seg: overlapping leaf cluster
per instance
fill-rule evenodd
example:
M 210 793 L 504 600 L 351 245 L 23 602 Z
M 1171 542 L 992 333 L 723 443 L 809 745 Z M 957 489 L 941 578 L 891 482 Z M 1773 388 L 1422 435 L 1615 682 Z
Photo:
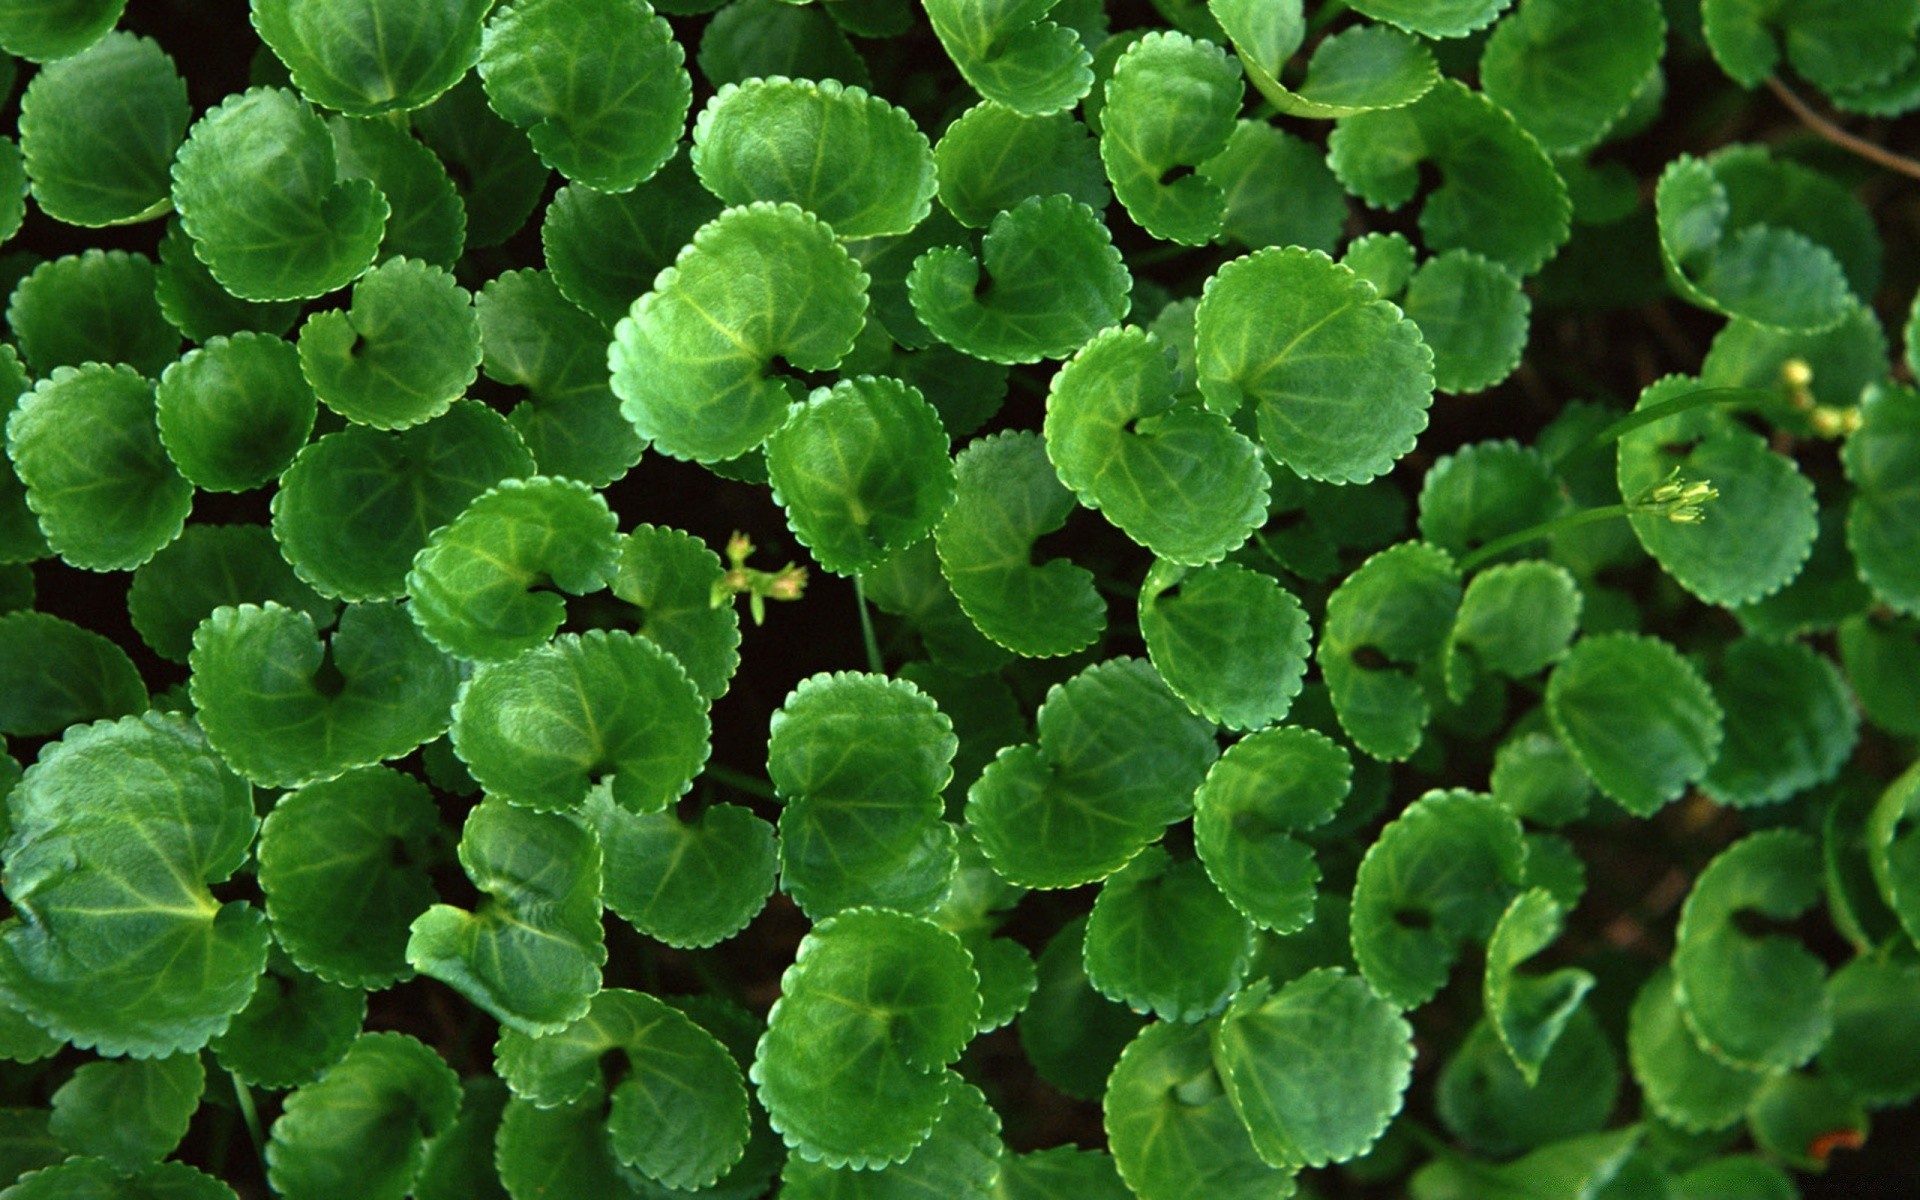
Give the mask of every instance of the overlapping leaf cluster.
M 247 87 L 204 97 L 196 48 L 113 0 L 0 0 L 0 45 L 19 120 L 0 146 L 0 240 L 15 238 L 0 364 L 0 716 L 6 918 L 0 925 L 0 1197 L 234 1197 L 251 1169 L 286 1198 L 1264 1199 L 1339 1194 L 1630 1200 L 1797 1195 L 1794 1178 L 1867 1141 L 1869 1112 L 1920 1097 L 1920 615 L 1920 301 L 1899 236 L 1920 208 L 1875 171 L 1920 167 L 1844 135 L 1718 144 L 1671 89 L 1808 94 L 1843 120 L 1920 110 L 1920 0 L 1771 4 L 1709 0 L 254 0 L 201 15 L 257 46 Z M 825 581 L 702 541 L 708 518 L 633 482 L 700 469 L 776 519 Z M 1592 377 L 1554 363 L 1556 339 L 1645 317 L 1662 352 Z M 867 661 L 799 680 L 781 646 L 839 623 L 863 631 Z M 1087 1101 L 1074 1144 L 1044 1145 L 1034 1094 Z M 770 712 L 732 689 L 744 656 L 786 696 Z M 715 736 L 745 727 L 763 762 L 711 764 Z M 661 964 L 691 964 L 706 994 L 661 985 Z M 259 1167 L 231 1166 L 235 1127 L 252 1128 Z

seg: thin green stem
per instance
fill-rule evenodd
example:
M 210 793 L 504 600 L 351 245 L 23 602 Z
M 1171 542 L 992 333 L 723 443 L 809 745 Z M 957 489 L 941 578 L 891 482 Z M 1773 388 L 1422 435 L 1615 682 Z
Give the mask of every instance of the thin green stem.
M 758 777 L 710 762 L 703 768 L 703 775 L 711 780 L 752 796 L 768 800 L 778 800 L 778 794 L 770 783 Z
M 856 599 L 863 641 L 869 669 L 874 674 L 885 675 L 884 664 L 865 596 L 863 580 L 856 574 L 854 578 Z
M 1719 406 L 1734 407 L 1748 406 L 1763 407 L 1778 404 L 1779 398 L 1773 391 L 1754 388 L 1715 387 L 1694 390 L 1627 414 L 1592 435 L 1549 457 L 1555 465 L 1612 444 L 1627 434 L 1645 426 L 1696 409 Z
M 265 1138 L 257 1109 L 248 1087 L 237 1075 L 229 1071 L 238 1107 L 244 1123 L 261 1163 L 262 1171 L 266 1171 Z
M 1631 510 L 1625 503 L 1588 509 L 1547 521 L 1496 539 L 1469 553 L 1458 561 L 1458 570 L 1464 575 L 1507 551 L 1536 540 L 1552 536 L 1591 523 L 1628 515 Z

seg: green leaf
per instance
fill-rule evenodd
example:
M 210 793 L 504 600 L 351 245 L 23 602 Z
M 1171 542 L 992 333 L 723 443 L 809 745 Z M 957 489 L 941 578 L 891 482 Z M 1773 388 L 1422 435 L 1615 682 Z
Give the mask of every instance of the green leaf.
M 316 396 L 301 372 L 299 354 L 293 345 L 273 335 L 243 332 L 230 337 L 216 336 L 165 369 L 156 392 L 156 422 L 160 440 L 181 474 L 198 487 L 212 491 L 246 491 L 269 482 L 284 472 L 311 434 L 317 413 Z
M 627 191 L 652 176 L 675 153 L 691 103 L 691 80 L 684 66 L 684 53 L 667 23 L 643 0 L 519 0 L 495 9 L 485 28 L 478 68 L 490 104 L 504 119 L 525 130 L 541 159 L 570 179 L 610 192 Z
M 49 1132 L 73 1153 L 105 1159 L 120 1171 L 131 1173 L 168 1156 L 184 1137 L 194 1111 L 198 1108 L 206 1078 L 198 1054 L 178 1054 L 163 1058 L 94 1062 L 82 1066 L 53 1094 Z
M 24 165 L 14 139 L 0 137 L 0 242 L 4 242 L 18 232 L 26 216 L 26 195 L 28 184 Z
M 1284 1200 L 1295 1193 L 1292 1172 L 1276 1169 L 1261 1160 L 1214 1064 L 1211 1047 L 1213 1022 L 1192 1025 L 1158 1022 L 1143 1029 L 1116 1064 L 1103 1099 L 1104 1124 L 1116 1167 L 1132 1192 L 1143 1200 Z
M 1218 753 L 1210 724 L 1191 715 L 1146 662 L 1118 657 L 1092 666 L 1049 691 L 1037 717 L 1037 742 L 1003 749 L 969 792 L 965 816 L 996 871 L 1013 883 L 1034 888 L 1071 888 L 1107 877 L 1160 837 L 1166 826 L 1192 812 L 1193 795 Z
M 1091 573 L 1060 557 L 1033 564 L 1035 542 L 1062 527 L 1077 506 L 1048 463 L 1042 436 L 1027 431 L 1009 431 L 972 442 L 956 459 L 956 498 L 933 538 L 942 573 L 965 616 L 994 643 L 1027 657 L 1053 657 L 1074 653 L 1094 643 L 1105 624 L 1105 607 Z
M 1747 1126 L 1759 1151 L 1802 1171 L 1822 1171 L 1835 1148 L 1865 1144 L 1870 1126 L 1866 1110 L 1838 1084 L 1826 1078 L 1802 1074 L 1778 1074 L 1766 1080 L 1747 1111 Z
M 12 1181 L 26 1174 L 59 1164 L 69 1156 L 48 1131 L 49 1113 L 47 1109 L 7 1108 L 0 1110 L 0 1178 Z
M 933 150 L 908 113 L 880 97 L 831 79 L 815 82 L 777 77 L 723 85 L 698 116 L 693 129 L 692 164 L 702 184 L 729 206 L 759 201 L 790 202 L 820 218 L 843 240 L 906 233 L 928 215 L 936 185 Z
M 1376 299 L 1370 286 L 1319 252 L 1276 247 L 1229 262 L 1208 282 L 1196 316 L 1198 383 L 1209 408 L 1230 416 L 1252 402 L 1262 442 L 1270 455 L 1306 478 L 1362 484 L 1387 471 L 1425 429 L 1432 392 L 1432 357 L 1418 330 L 1392 303 Z
M 1339 261 L 1362 278 L 1373 284 L 1380 295 L 1391 298 L 1403 291 L 1415 268 L 1415 250 L 1406 236 L 1397 232 L 1374 232 L 1352 240 Z
M 699 228 L 720 214 L 720 203 L 699 184 L 687 155 L 672 159 L 654 177 L 627 193 L 607 194 L 579 184 L 564 186 L 547 206 L 540 232 L 546 265 L 561 293 L 609 327 L 626 314 L 634 298 L 651 289 L 658 273 L 670 265 Z
M 1411 200 L 1420 183 L 1419 164 L 1430 161 L 1445 180 L 1426 197 L 1418 219 L 1427 250 L 1436 254 L 1455 249 L 1475 251 L 1523 276 L 1537 272 L 1569 237 L 1571 207 L 1566 188 L 1548 155 L 1511 115 L 1483 95 L 1453 80 L 1443 80 L 1413 105 L 1343 117 L 1330 137 L 1330 164 L 1345 187 L 1374 208 L 1397 209 Z M 1376 9 L 1388 0 L 1370 0 L 1365 8 Z
M 516 1098 L 506 1104 L 495 1139 L 494 1161 L 509 1196 L 526 1200 L 543 1197 L 578 1196 L 612 1200 L 647 1197 L 643 1179 L 614 1159 L 606 1119 L 604 1098 L 598 1096 L 548 1110 Z
M 1916 841 L 1910 819 L 1920 816 L 1920 769 L 1909 768 L 1882 793 L 1867 824 L 1866 843 L 1872 873 L 1882 896 L 1912 940 L 1920 944 L 1920 841 Z
M 125 6 L 124 0 L 0 0 L 0 47 L 9 53 L 36 62 L 63 58 L 80 53 L 104 36 L 117 23 Z
M 1143 1018 L 1095 992 L 1084 970 L 1084 935 L 1087 918 L 1081 915 L 1068 923 L 1050 940 L 1036 961 L 1036 989 L 1016 1024 L 1021 1047 L 1041 1078 L 1062 1092 L 1082 1100 L 1097 1101 L 1103 1093 L 1110 1070 L 1145 1022 Z
M 380 429 L 405 429 L 442 415 L 475 381 L 481 357 L 481 329 L 468 292 L 457 285 L 451 273 L 424 262 L 396 257 L 376 266 L 353 285 L 351 307 L 314 313 L 303 324 L 298 341 L 300 369 L 320 400 L 344 418 Z
M 1482 391 L 1503 381 L 1519 366 L 1527 341 L 1530 303 L 1517 278 L 1499 263 L 1468 250 L 1450 250 L 1423 263 L 1410 279 L 1402 302 L 1407 316 L 1414 321 L 1432 351 L 1435 386 L 1440 391 L 1457 394 Z
M 933 149 L 940 201 L 964 226 L 986 228 L 999 212 L 1011 209 L 1030 197 L 1066 194 L 1100 212 L 1112 200 L 1099 156 L 1099 144 L 1081 122 L 1066 111 L 1033 117 L 988 99 L 967 110 L 949 125 Z
M 799 1154 L 829 1167 L 867 1170 L 902 1161 L 929 1138 L 954 1088 L 945 1065 L 957 1059 L 975 1032 L 980 1005 L 977 975 L 959 938 L 925 920 L 881 909 L 850 909 L 819 923 L 806 935 L 785 975 L 750 1073 L 775 1129 Z
M 1222 151 L 1233 133 L 1243 91 L 1239 62 L 1215 44 L 1165 30 L 1148 34 L 1121 54 L 1105 87 L 1100 152 L 1115 195 L 1133 219 L 1155 237 L 1187 245 L 1203 245 L 1220 234 L 1226 201 L 1223 190 L 1204 174 L 1190 170 Z M 1169 174 L 1187 169 L 1170 183 Z
M 493 1075 L 477 1075 L 464 1079 L 462 1105 L 457 1121 L 428 1142 L 426 1157 L 414 1185 L 414 1200 L 507 1200 L 508 1194 L 502 1184 L 503 1170 L 495 1164 L 496 1141 L 509 1096 L 508 1089 Z
M 600 983 L 606 950 L 601 922 L 601 853 L 592 832 L 570 816 L 526 810 L 490 798 L 469 812 L 458 848 L 461 866 L 486 898 L 476 914 L 445 904 L 434 904 L 413 921 L 405 958 L 414 969 L 448 984 L 510 1029 L 533 1035 L 555 1033 L 585 1015 Z
M 468 216 L 450 174 L 435 154 L 406 130 L 385 119 L 336 117 L 329 119 L 341 178 L 369 178 L 387 198 L 392 209 L 377 256 L 381 260 L 399 256 L 412 257 L 450 271 L 465 247 Z
M 1109 329 L 1095 336 L 1052 378 L 1044 427 L 1048 455 L 1063 482 L 1089 507 L 1100 510 L 1123 532 L 1165 560 L 1192 565 L 1215 562 L 1241 545 L 1266 518 L 1268 481 L 1257 447 L 1218 413 L 1177 401 L 1175 365 L 1156 336 L 1131 326 Z
M 932 699 L 904 680 L 845 672 L 803 679 L 773 716 L 767 743 L 767 772 L 785 806 L 779 823 L 782 886 L 814 920 L 855 905 L 878 905 L 905 912 L 925 912 L 945 896 L 957 868 L 954 832 L 944 823 L 941 795 L 951 776 L 951 759 L 958 744 L 949 721 Z
M 230 98 L 198 119 L 174 161 L 172 198 L 196 254 L 226 291 L 247 300 L 292 300 L 316 297 L 345 286 L 373 265 L 390 209 L 379 189 L 367 179 L 338 179 L 333 139 L 324 121 L 298 97 L 282 88 L 255 88 Z
M 1521 974 L 1520 965 L 1553 945 L 1561 935 L 1567 909 L 1548 892 L 1535 887 L 1516 896 L 1501 917 L 1489 941 L 1483 985 L 1483 1002 L 1487 1022 L 1529 1086 L 1538 1084 L 1542 1067 L 1596 979 L 1591 972 L 1568 966 L 1543 974 Z
M 1480 1153 L 1505 1158 L 1599 1130 L 1613 1110 L 1620 1089 L 1620 1073 L 1608 1036 L 1589 1010 L 1575 1010 L 1565 1030 L 1545 1058 L 1536 1081 L 1530 1083 L 1515 1064 L 1486 1019 L 1477 1023 L 1444 1065 L 1435 1090 L 1440 1118 L 1453 1135 Z
M 1099 213 L 1068 195 L 1029 198 L 993 217 L 978 257 L 963 246 L 939 246 L 918 256 L 906 281 L 914 313 L 942 341 L 967 354 L 994 362 L 1018 363 L 1065 358 L 1101 330 L 1122 321 L 1130 307 L 1131 276 Z
M 1425 793 L 1384 828 L 1361 863 L 1353 888 L 1351 935 L 1356 962 L 1372 989 L 1402 1008 L 1418 1007 L 1438 992 L 1465 942 L 1486 940 L 1520 886 L 1525 850 L 1519 820 L 1490 798 L 1461 790 Z
M 1859 1100 L 1875 1106 L 1908 1103 L 1920 1090 L 1920 982 L 1920 969 L 1907 965 L 1860 957 L 1830 975 L 1827 988 L 1833 1013 L 1833 1030 L 1818 1058 L 1820 1069 Z
M 643 933 L 676 948 L 701 948 L 719 943 L 742 931 L 765 905 L 774 888 L 778 869 L 778 852 L 774 826 L 744 808 L 723 803 L 704 807 L 689 821 L 670 810 L 644 814 L 628 813 L 600 792 L 590 792 L 585 809 L 603 850 L 603 895 L 606 906 Z
M 470 75 L 434 103 L 413 113 L 410 120 L 422 140 L 445 162 L 467 216 L 467 246 L 496 247 L 521 228 L 540 201 L 551 175 L 525 134 L 493 113 L 479 76 Z
M 165 453 L 154 424 L 154 387 L 128 367 L 91 363 L 81 368 L 59 367 L 20 399 L 7 424 L 8 450 L 31 507 L 51 547 L 69 564 L 94 571 L 125 570 L 139 566 L 179 535 L 191 506 L 192 486 L 178 475 Z
M 1920 469 L 1920 392 L 1896 386 L 1871 389 L 1859 407 L 1860 425 L 1843 446 L 1842 459 L 1848 478 L 1856 488 L 1848 507 L 1847 542 L 1867 583 L 1881 601 L 1909 615 L 1920 614 L 1920 544 L 1915 541 L 1915 529 L 1920 526 L 1920 492 L 1915 491 Z M 1919 325 L 1909 343 L 1920 342 Z
M 397 1200 L 409 1194 L 424 1159 L 428 1140 L 455 1123 L 461 1098 L 458 1078 L 434 1051 L 414 1038 L 398 1033 L 369 1033 L 358 1038 L 345 1056 L 318 1079 L 287 1096 L 281 1117 L 274 1123 L 265 1153 L 269 1180 L 277 1192 L 291 1200 Z
M 31 1173 L 10 1190 L 9 1200 L 236 1200 L 236 1194 L 228 1185 L 184 1163 L 170 1162 L 148 1165 L 133 1176 L 122 1175 L 115 1167 L 101 1159 L 75 1157 L 59 1165 Z
M 1707 1054 L 1687 1027 L 1673 992 L 1673 969 L 1662 966 L 1640 989 L 1627 1024 L 1627 1054 L 1633 1064 L 1633 1076 L 1649 1106 L 1662 1120 L 1695 1134 L 1725 1128 L 1738 1120 L 1766 1077 L 1758 1071 L 1743 1071 Z
M 1767 922 L 1788 922 L 1819 903 L 1822 877 L 1818 849 L 1812 838 L 1795 830 L 1776 829 L 1750 835 L 1718 855 L 1699 876 L 1681 912 L 1673 958 L 1675 997 L 1692 1032 L 1709 1053 L 1735 1066 L 1753 1070 L 1785 1070 L 1804 1064 L 1818 1051 L 1832 1029 L 1832 1003 L 1826 991 L 1826 965 L 1798 941 L 1772 930 Z
M 1861 614 L 1845 621 L 1838 632 L 1841 657 L 1850 684 L 1866 718 L 1880 729 L 1908 736 L 1920 735 L 1920 642 L 1920 626 L 1910 619 L 1874 619 Z
M 1110 1156 L 1103 1151 L 1083 1150 L 1073 1146 L 1062 1146 L 1023 1154 L 1008 1156 L 1002 1164 L 994 1193 L 996 1200 L 1130 1200 L 1132 1194 L 1121 1179 Z
M 1432 711 L 1426 689 L 1416 673 L 1446 648 L 1461 600 L 1460 576 L 1446 553 L 1424 542 L 1405 542 L 1376 554 L 1351 573 L 1330 596 L 1317 658 L 1342 729 L 1364 753 L 1386 761 L 1406 760 L 1418 747 Z
M 870 72 L 837 20 L 859 1 L 800 7 L 787 0 L 734 0 L 719 9 L 702 34 L 697 59 L 702 76 L 714 87 L 777 76 L 825 81 L 831 79 L 867 87 L 871 83 Z M 656 7 L 671 14 L 676 7 L 684 7 L 690 0 L 671 0 Z M 912 17 L 905 15 L 898 28 L 888 29 L 886 37 L 902 32 Z M 868 0 L 902 9 L 906 6 L 899 0 Z M 714 0 L 691 0 L 709 9 L 717 6 Z
M 1251 964 L 1255 927 L 1224 899 L 1196 859 L 1175 863 L 1161 847 L 1148 847 L 1106 881 L 1094 901 L 1085 934 L 1084 951 L 1087 977 L 1097 991 L 1140 1012 L 1152 1012 L 1163 1020 L 1196 1021 L 1219 1011 L 1239 988 Z
M 296 786 L 406 754 L 447 729 L 458 681 L 457 664 L 421 637 L 403 607 L 388 603 L 348 604 L 331 636 L 324 644 L 310 615 L 271 602 L 219 608 L 196 629 L 190 657 L 192 697 L 210 742 L 236 771 L 262 786 Z
M 1351 790 L 1352 764 L 1345 750 L 1326 736 L 1302 727 L 1264 729 L 1233 744 L 1214 764 L 1194 796 L 1194 847 L 1215 885 L 1239 911 L 1258 926 L 1282 934 L 1295 933 L 1313 920 L 1317 883 L 1321 874 L 1312 849 L 1296 836 L 1329 821 Z
M 869 600 L 882 611 L 902 616 L 915 632 L 934 665 L 971 677 L 996 671 L 1013 659 L 1012 653 L 986 637 L 960 607 L 945 579 L 931 539 L 907 547 L 859 577 Z
M 236 298 L 217 282 L 195 254 L 192 241 L 177 215 L 168 220 L 166 233 L 158 246 L 159 260 L 155 275 L 155 297 L 167 321 L 193 342 L 205 342 L 215 337 L 243 332 L 263 332 L 277 337 L 291 329 L 300 313 L 299 301 L 257 302 Z
M 785 423 L 769 437 L 765 446 L 769 479 L 796 537 L 825 569 L 847 576 L 874 567 L 894 552 L 926 537 L 954 501 L 954 467 L 948 456 L 948 437 L 937 413 L 916 388 L 892 379 L 863 376 L 814 392 L 806 404 L 793 407 Z
M 758 203 L 728 210 L 694 234 L 691 242 L 616 327 L 609 355 L 614 389 L 630 422 L 663 454 L 710 463 L 747 454 L 785 421 L 792 403 L 801 399 L 799 382 L 768 369 L 831 370 L 846 356 L 865 319 L 867 278 L 824 223 L 794 206 Z
M 741 638 L 737 611 L 732 605 L 712 605 L 713 587 L 721 581 L 726 570 L 718 556 L 700 540 L 680 530 L 641 523 L 623 537 L 621 555 L 611 586 L 614 596 L 639 609 L 637 633 L 668 651 L 682 663 L 703 698 L 710 702 L 725 694 L 740 660 L 738 649 Z
M 415 109 L 427 105 L 458 82 L 479 56 L 482 23 L 489 7 L 489 0 L 446 0 L 428 5 L 394 0 L 252 0 L 252 22 L 260 37 L 286 66 L 296 86 L 314 104 L 358 117 Z
M 509 1028 L 495 1047 L 496 1069 L 518 1096 L 548 1109 L 597 1095 L 611 1084 L 608 1122 L 613 1153 L 622 1163 L 677 1191 L 711 1187 L 743 1154 L 748 1132 L 747 1094 L 737 1066 L 723 1045 L 686 1015 L 649 995 L 623 989 L 609 989 L 596 996 L 587 1014 L 561 1030 L 536 1037 Z
M 96 249 L 40 263 L 15 286 L 5 316 L 19 343 L 20 356 L 36 375 L 45 376 L 59 367 L 103 362 L 124 363 L 150 378 L 157 377 L 178 353 L 180 340 L 157 306 L 154 264 L 142 255 Z
M 1652 637 L 1615 633 L 1579 639 L 1549 677 L 1545 702 L 1554 729 L 1603 793 L 1637 816 L 1647 817 L 1677 798 L 1711 768 L 1723 738 L 1722 712 L 1699 672 L 1668 643 Z
M 1674 1200 L 1713 1200 L 1717 1197 L 1738 1195 L 1755 1200 L 1798 1200 L 1800 1194 L 1790 1175 L 1782 1168 L 1757 1156 L 1741 1155 L 1714 1160 L 1667 1181 L 1668 1195 Z
M 1571 0 L 1528 0 L 1492 32 L 1480 59 L 1480 78 L 1489 98 L 1506 110 L 1552 154 L 1580 152 L 1598 143 L 1627 112 L 1638 94 L 1655 77 L 1664 48 L 1666 24 L 1659 0 L 1631 0 L 1597 9 Z
M 295 968 L 277 951 L 269 954 L 267 968 L 252 996 L 225 1031 L 209 1044 L 219 1065 L 237 1079 L 256 1086 L 278 1089 L 306 1084 L 346 1055 L 363 1026 L 367 1010 L 366 994 L 357 987 L 338 986 Z
M 929 1137 L 902 1162 L 873 1172 L 831 1168 L 795 1155 L 787 1158 L 780 1195 L 790 1200 L 989 1200 L 996 1195 L 994 1185 L 1004 1150 L 999 1138 L 1000 1120 L 978 1089 L 954 1077 L 949 1082 L 950 1097 Z
M 111 719 L 141 712 L 148 707 L 147 690 L 136 667 L 123 648 L 104 636 L 47 613 L 28 610 L 0 615 L 0 733 L 31 736 L 55 734 L 76 723 Z
M 922 0 L 937 38 L 968 84 L 985 97 L 1028 116 L 1040 116 L 1072 108 L 1092 88 L 1091 56 L 1073 29 L 1044 19 L 1058 0 Z
M 1778 69 L 1783 41 L 1786 59 L 1796 71 L 1828 92 L 1869 86 L 1883 81 L 1913 60 L 1912 50 L 1920 9 L 1905 0 L 1868 0 L 1854 4 L 1812 3 L 1798 4 L 1756 3 L 1751 0 L 1704 0 L 1701 14 L 1706 43 L 1723 70 L 1745 88 L 1755 88 Z
M 248 786 L 212 753 L 196 728 L 181 717 L 151 714 L 77 727 L 47 747 L 8 797 L 12 831 L 6 845 L 5 889 L 16 916 L 0 928 L 0 994 L 37 1024 L 64 1040 L 105 1054 L 155 1057 L 200 1048 L 247 1003 L 265 962 L 268 940 L 265 917 L 243 901 L 218 902 L 207 888 L 228 879 L 243 863 L 257 826 Z M 99 803 L 105 788 L 115 797 L 111 807 Z
M 436 898 L 427 869 L 444 855 L 438 811 L 426 786 L 398 771 L 378 766 L 358 768 L 330 781 L 314 783 L 282 796 L 263 823 L 257 853 L 259 881 L 276 939 L 296 965 L 326 981 L 370 989 L 384 988 L 412 975 L 404 956 L 409 926 Z
M 505 479 L 533 474 L 533 456 L 508 422 L 479 403 L 462 401 L 437 420 L 393 434 L 355 426 L 324 436 L 304 449 L 282 477 L 273 501 L 273 532 L 294 572 L 323 594 L 350 600 L 389 599 L 405 594 L 408 569 L 432 531 L 457 517 L 473 499 Z
M 1432 89 L 1439 76 L 1432 55 L 1417 39 L 1397 30 L 1362 24 L 1338 31 L 1320 41 L 1309 58 L 1304 75 L 1293 88 L 1281 82 L 1284 67 L 1300 48 L 1307 34 L 1302 0 L 1209 0 L 1208 8 L 1230 38 L 1249 79 L 1278 110 L 1296 116 L 1325 119 L 1411 104 Z
M 1311 645 L 1307 617 L 1296 598 L 1270 577 L 1229 562 L 1192 570 L 1160 561 L 1151 568 L 1143 585 L 1138 620 L 1152 663 L 1192 711 L 1231 729 L 1256 729 L 1284 718 L 1300 689 Z
M 1423 479 L 1419 497 L 1419 527 L 1422 538 L 1456 556 L 1471 553 L 1490 542 L 1558 516 L 1569 507 L 1566 488 L 1541 450 L 1508 440 L 1471 443 L 1438 459 Z M 1507 553 L 1494 561 L 1512 560 L 1522 550 L 1546 545 L 1536 541 Z
M 1352 7 L 1357 11 L 1425 37 L 1438 39 L 1463 37 L 1485 27 L 1511 4 L 1513 0 L 1353 0 Z
M 113 33 L 78 55 L 51 63 L 34 76 L 22 97 L 19 121 L 20 150 L 37 205 L 47 214 L 67 223 L 92 227 L 139 221 L 162 215 L 171 207 L 169 168 L 191 120 L 186 87 L 167 52 L 154 42 L 128 33 Z
M 1463 595 L 1444 659 L 1449 697 L 1465 703 L 1476 679 L 1490 673 L 1515 679 L 1531 677 L 1562 657 L 1579 628 L 1583 597 L 1576 580 L 1560 565 L 1535 559 L 1491 567 L 1475 575 Z
M 495 382 L 526 389 L 527 396 L 513 407 L 509 418 L 532 452 L 542 474 L 573 478 L 599 488 L 618 480 L 640 460 L 645 444 L 621 413 L 618 398 L 611 390 L 607 365 L 608 329 L 597 319 L 568 301 L 547 272 L 511 271 L 493 278 L 474 299 L 484 353 L 482 371 Z
M 1719 803 L 1740 807 L 1776 803 L 1835 778 L 1851 756 L 1859 735 L 1859 717 L 1843 677 L 1832 661 L 1800 643 L 1744 638 L 1728 646 L 1710 680 L 1724 713 L 1725 738 L 1714 763 L 1702 781 L 1702 788 Z

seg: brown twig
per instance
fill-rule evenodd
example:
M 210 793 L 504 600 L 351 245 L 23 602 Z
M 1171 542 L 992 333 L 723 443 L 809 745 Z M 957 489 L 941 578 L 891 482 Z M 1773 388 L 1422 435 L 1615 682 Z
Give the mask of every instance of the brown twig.
M 1766 82 L 1769 88 L 1795 115 L 1805 125 L 1824 138 L 1860 156 L 1898 173 L 1920 180 L 1920 162 L 1891 152 L 1876 144 L 1849 132 L 1816 112 L 1777 78 L 1769 77 Z

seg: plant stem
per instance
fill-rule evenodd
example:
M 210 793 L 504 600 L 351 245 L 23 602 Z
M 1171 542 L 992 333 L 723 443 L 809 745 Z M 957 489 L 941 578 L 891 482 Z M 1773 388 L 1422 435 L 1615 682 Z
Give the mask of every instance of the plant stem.
M 1892 152 L 1852 133 L 1817 113 L 1796 94 L 1776 78 L 1770 76 L 1766 81 L 1769 88 L 1793 113 L 1801 122 L 1818 135 L 1853 153 L 1888 169 L 1912 178 L 1920 179 L 1920 162 Z
M 1551 536 L 1594 522 L 1628 515 L 1632 511 L 1625 503 L 1588 509 L 1547 521 L 1496 539 L 1467 554 L 1458 561 L 1458 570 L 1464 575 L 1502 553 L 1532 541 Z
M 703 775 L 716 782 L 753 796 L 768 800 L 778 800 L 777 793 L 770 783 L 758 777 L 710 762 L 703 769 Z
M 872 673 L 879 675 L 885 675 L 884 664 L 866 600 L 863 580 L 856 574 L 854 579 L 856 600 L 859 614 L 862 636 L 869 668 Z
M 1647 425 L 1696 409 L 1716 406 L 1769 405 L 1777 402 L 1778 397 L 1770 391 L 1754 388 L 1713 387 L 1699 389 L 1676 396 L 1647 408 L 1628 413 L 1581 442 L 1576 443 L 1549 459 L 1555 465 L 1614 443 L 1627 434 Z
M 248 1087 L 237 1075 L 229 1071 L 239 1110 L 264 1172 L 267 1168 L 265 1152 L 265 1139 L 257 1109 Z

